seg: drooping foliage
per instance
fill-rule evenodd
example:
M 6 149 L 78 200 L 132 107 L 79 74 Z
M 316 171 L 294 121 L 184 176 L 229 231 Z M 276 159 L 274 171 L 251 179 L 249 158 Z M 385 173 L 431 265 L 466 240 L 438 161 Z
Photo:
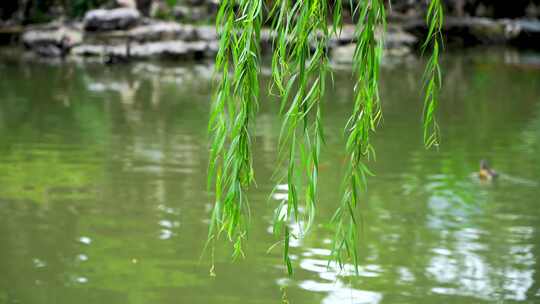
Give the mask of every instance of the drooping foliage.
M 274 81 L 281 97 L 281 112 L 283 120 L 279 143 L 280 161 L 288 165 L 284 178 L 289 197 L 281 203 L 275 211 L 274 222 L 274 235 L 283 235 L 283 258 L 289 274 L 293 273 L 288 251 L 290 238 L 302 237 L 291 233 L 290 225 L 298 225 L 298 232 L 304 234 L 310 229 L 315 217 L 318 173 L 320 149 L 324 139 L 322 124 L 321 102 L 325 92 L 326 78 L 329 71 L 329 61 L 326 50 L 328 44 L 329 32 L 327 20 L 329 9 L 325 2 L 309 0 L 292 3 L 288 0 L 276 1 L 274 9 L 279 15 L 274 24 L 274 29 L 278 36 L 275 50 L 273 55 Z M 300 189 L 305 189 L 302 204 Z M 302 181 L 306 181 L 306 186 L 298 185 Z
M 357 242 L 358 238 L 358 221 L 356 210 L 360 200 L 361 190 L 365 188 L 366 179 L 370 172 L 364 162 L 366 158 L 374 157 L 374 149 L 370 142 L 370 133 L 374 131 L 382 114 L 381 110 L 378 86 L 379 76 L 379 67 L 383 50 L 383 37 L 375 35 L 377 30 L 385 31 L 385 10 L 383 0 L 373 0 L 366 4 L 359 4 L 359 21 L 356 27 L 356 37 L 357 43 L 353 58 L 356 81 L 354 88 L 355 95 L 353 112 L 347 123 L 345 130 L 348 137 L 346 147 L 348 158 L 347 167 L 344 180 L 344 189 L 341 202 L 332 220 L 335 228 L 335 236 L 333 242 L 332 257 L 342 268 L 346 260 L 352 260 L 357 271 L 358 264 Z
M 250 129 L 258 108 L 260 56 L 259 44 L 262 23 L 263 5 L 268 5 L 274 38 L 271 93 L 277 93 L 281 101 L 281 113 L 282 125 L 279 143 L 279 161 L 285 168 L 277 173 L 277 183 L 288 190 L 288 195 L 274 211 L 273 233 L 281 239 L 277 244 L 283 249 L 283 261 L 289 275 L 294 274 L 289 252 L 290 239 L 303 237 L 311 228 L 316 216 L 320 150 L 324 142 L 322 103 L 331 71 L 328 49 L 330 38 L 341 33 L 342 22 L 341 1 L 303 0 L 276 0 L 270 3 L 259 0 L 225 0 L 220 3 L 216 24 L 220 40 L 216 63 L 216 89 L 209 125 L 211 142 L 208 186 L 215 191 L 215 203 L 211 218 L 208 240 L 212 243 L 222 234 L 233 243 L 233 257 L 243 256 L 242 245 L 247 236 L 250 211 L 246 192 L 254 182 L 251 148 Z M 347 165 L 343 182 L 342 199 L 331 221 L 335 235 L 330 259 L 343 268 L 349 262 L 358 270 L 358 208 L 370 173 L 365 161 L 376 156 L 370 137 L 377 126 L 382 114 L 378 87 L 386 21 L 386 9 L 384 0 L 365 0 L 350 4 L 356 24 L 355 35 L 357 43 L 354 55 L 354 104 L 351 115 L 345 126 Z M 443 15 L 441 0 L 430 0 L 426 16 L 429 32 L 423 46 L 424 52 L 431 46 L 431 56 L 427 63 L 425 75 L 426 86 L 423 116 L 424 140 L 427 147 L 437 144 L 439 136 L 435 117 L 441 80 L 439 61 Z
M 427 64 L 424 75 L 426 84 L 424 103 L 423 114 L 424 143 L 428 147 L 438 144 L 439 138 L 439 128 L 434 116 L 438 103 L 438 93 L 442 83 L 441 70 L 440 72 L 439 59 L 440 49 L 442 45 L 442 41 L 441 32 L 444 20 L 441 0 L 432 0 L 429 5 L 426 16 L 426 20 L 428 27 L 428 34 L 422 46 L 425 52 L 430 45 L 432 46 L 432 52 Z
M 259 91 L 259 60 L 260 56 L 259 43 L 260 37 L 262 0 L 242 0 L 237 14 L 234 9 L 235 0 L 223 0 L 217 16 L 217 23 L 220 36 L 219 49 L 216 60 L 216 70 L 219 74 L 220 78 L 210 118 L 209 127 L 212 137 L 208 185 L 215 184 L 215 204 L 212 214 L 209 235 L 210 241 L 222 232 L 226 233 L 228 239 L 234 242 L 234 258 L 243 255 L 242 244 L 247 235 L 247 223 L 249 211 L 249 203 L 245 191 L 253 182 L 252 157 L 251 153 L 250 124 L 254 117 L 258 107 Z

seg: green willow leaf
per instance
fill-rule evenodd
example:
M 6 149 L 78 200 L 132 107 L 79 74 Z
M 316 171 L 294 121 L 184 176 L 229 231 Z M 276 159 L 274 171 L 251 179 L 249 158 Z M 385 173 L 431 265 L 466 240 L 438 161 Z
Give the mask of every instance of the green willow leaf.
M 281 245 L 284 268 L 290 276 L 294 271 L 290 255 L 290 240 L 304 237 L 313 226 L 317 212 L 319 165 L 324 138 L 322 103 L 325 97 L 328 74 L 332 77 L 328 52 L 331 36 L 340 34 L 342 26 L 342 1 L 302 0 L 276 0 L 271 4 L 270 15 L 273 41 L 271 94 L 277 94 L 281 100 L 280 111 L 282 122 L 279 139 L 278 160 L 282 166 L 278 170 L 279 182 L 287 185 L 288 195 L 274 210 L 273 232 L 280 240 L 270 248 Z M 248 235 L 250 210 L 246 192 L 254 182 L 250 129 L 258 109 L 259 96 L 260 42 L 263 8 L 262 0 L 221 0 L 216 18 L 216 25 L 219 41 L 215 67 L 216 92 L 213 99 L 208 129 L 211 138 L 208 171 L 208 187 L 215 191 L 215 201 L 210 221 L 207 245 L 211 244 L 213 264 L 215 241 L 224 234 L 231 243 L 234 257 L 244 257 L 243 245 Z M 356 46 L 353 59 L 353 68 L 356 81 L 354 87 L 354 106 L 345 126 L 347 161 L 340 204 L 331 219 L 334 236 L 330 260 L 335 262 L 342 268 L 350 262 L 358 274 L 358 242 L 361 220 L 358 209 L 369 176 L 373 175 L 366 164 L 368 160 L 375 159 L 375 151 L 370 139 L 382 116 L 379 92 L 380 65 L 383 52 L 383 35 L 386 29 L 386 12 L 384 0 L 350 1 L 353 19 L 357 20 L 355 31 Z M 439 61 L 442 44 L 441 32 L 444 19 L 441 0 L 430 0 L 426 14 L 428 34 L 422 45 L 424 51 L 431 46 L 432 50 L 425 69 L 425 92 L 423 112 L 423 130 L 424 144 L 429 147 L 439 143 L 439 130 L 435 118 L 438 102 L 438 93 L 442 82 Z
M 345 128 L 348 137 L 346 147 L 349 160 L 343 184 L 344 189 L 340 206 L 333 217 L 332 222 L 335 229 L 335 234 L 332 247 L 331 260 L 337 263 L 339 267 L 343 269 L 346 263 L 351 262 L 354 266 L 355 271 L 358 272 L 358 233 L 357 208 L 360 198 L 360 192 L 365 188 L 366 176 L 371 174 L 363 160 L 375 152 L 370 143 L 370 133 L 374 131 L 381 117 L 381 110 L 378 85 L 379 77 L 379 71 L 383 47 L 383 38 L 377 35 L 378 30 L 385 30 L 386 24 L 385 8 L 382 0 L 372 0 L 359 3 L 354 10 L 359 12 L 355 35 L 357 40 L 357 44 L 354 54 L 354 71 L 356 76 L 354 108 Z
M 259 91 L 259 77 L 260 40 L 262 1 L 245 0 L 239 1 L 225 0 L 220 3 L 220 8 L 217 15 L 216 24 L 220 38 L 215 71 L 219 75 L 217 89 L 210 116 L 209 129 L 211 139 L 208 186 L 215 189 L 215 202 L 210 223 L 208 241 L 214 240 L 224 233 L 233 244 L 233 257 L 244 257 L 243 242 L 247 235 L 247 227 L 249 216 L 249 206 L 246 191 L 254 181 L 252 165 L 251 140 L 249 132 L 250 125 L 258 109 Z M 238 2 L 239 10 L 234 9 Z M 229 69 L 233 67 L 232 76 Z
M 440 131 L 435 117 L 438 106 L 439 98 L 439 93 L 442 83 L 442 78 L 439 64 L 440 48 L 442 45 L 442 30 L 444 19 L 444 15 L 443 6 L 441 0 L 431 0 L 429 4 L 426 16 L 426 21 L 428 28 L 428 33 L 422 45 L 422 50 L 426 51 L 429 46 L 432 46 L 431 56 L 428 60 L 424 74 L 425 84 L 424 104 L 423 111 L 423 133 L 424 143 L 427 148 L 438 145 L 440 141 Z
M 302 237 L 312 228 L 316 214 L 317 188 L 320 152 L 324 137 L 321 105 L 326 89 L 326 76 L 329 71 L 329 62 L 327 48 L 330 36 L 327 21 L 329 6 L 327 1 L 314 0 L 298 1 L 293 4 L 290 0 L 276 1 L 272 10 L 275 20 L 273 26 L 276 36 L 272 61 L 272 68 L 273 79 L 281 97 L 281 111 L 283 119 L 280 137 L 280 159 L 287 167 L 286 181 L 288 192 L 286 216 L 274 219 L 274 231 L 283 231 L 283 257 L 288 274 L 292 276 L 293 270 L 289 255 L 289 242 L 291 237 Z M 291 235 L 289 227 L 295 225 L 300 227 L 300 235 Z M 336 22 L 341 22 L 340 18 L 333 16 Z

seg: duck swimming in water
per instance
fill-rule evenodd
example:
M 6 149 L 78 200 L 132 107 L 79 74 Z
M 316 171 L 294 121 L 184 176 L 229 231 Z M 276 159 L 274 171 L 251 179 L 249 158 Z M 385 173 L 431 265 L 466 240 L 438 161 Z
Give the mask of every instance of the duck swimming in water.
M 486 160 L 481 160 L 480 165 L 480 169 L 478 175 L 481 180 L 483 180 L 490 181 L 495 179 L 498 177 L 498 173 L 495 170 L 491 169 L 491 168 Z

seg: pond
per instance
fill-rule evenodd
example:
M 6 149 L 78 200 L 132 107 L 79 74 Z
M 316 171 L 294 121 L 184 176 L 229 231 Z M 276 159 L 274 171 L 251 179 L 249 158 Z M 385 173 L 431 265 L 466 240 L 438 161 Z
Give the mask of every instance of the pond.
M 337 69 L 333 86 L 324 103 L 327 142 L 322 153 L 317 225 L 309 235 L 292 243 L 294 278 L 286 278 L 279 250 L 267 251 L 276 241 L 271 232 L 272 211 L 283 198 L 283 191 L 270 195 L 275 184 L 276 150 L 280 126 L 277 101 L 264 98 L 253 133 L 257 187 L 249 192 L 252 216 L 245 260 L 231 261 L 231 248 L 223 241 L 215 249 L 216 277 L 209 276 L 210 256 L 203 253 L 213 196 L 206 188 L 208 149 L 206 129 L 211 93 L 212 64 L 184 65 L 147 62 L 109 67 L 90 63 L 66 64 L 42 64 L 15 58 L 0 60 L 0 303 L 176 303 L 279 303 L 285 294 L 290 303 L 437 303 L 540 302 L 540 66 L 534 63 L 538 55 L 507 50 L 486 49 L 447 53 L 444 64 L 444 82 L 439 119 L 443 140 L 438 150 L 424 150 L 420 123 L 422 63 L 414 58 L 385 63 L 382 74 L 383 121 L 374 138 L 378 158 L 369 167 L 375 172 L 361 201 L 362 219 L 360 273 L 358 279 L 327 265 L 332 234 L 327 224 L 339 203 L 339 189 L 345 160 L 343 129 L 352 107 L 352 77 L 346 66 Z M 482 183 L 472 177 L 481 159 L 487 159 L 502 176 L 494 183 Z

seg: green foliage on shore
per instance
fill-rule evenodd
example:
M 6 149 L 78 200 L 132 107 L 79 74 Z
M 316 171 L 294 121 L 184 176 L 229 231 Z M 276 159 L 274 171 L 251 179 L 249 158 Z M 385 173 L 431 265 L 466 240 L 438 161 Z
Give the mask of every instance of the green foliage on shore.
M 64 7 L 67 11 L 70 16 L 75 17 L 79 17 L 84 16 L 85 13 L 90 10 L 95 9 L 105 4 L 110 1 L 104 0 L 64 0 L 63 3 Z
M 4 11 L 5 10 L 3 18 L 21 18 L 20 23 L 28 24 L 48 22 L 56 19 L 60 17 L 79 18 L 83 16 L 87 11 L 98 8 L 111 3 L 111 0 L 41 0 L 39 1 L 11 1 L 12 3 L 5 4 Z

